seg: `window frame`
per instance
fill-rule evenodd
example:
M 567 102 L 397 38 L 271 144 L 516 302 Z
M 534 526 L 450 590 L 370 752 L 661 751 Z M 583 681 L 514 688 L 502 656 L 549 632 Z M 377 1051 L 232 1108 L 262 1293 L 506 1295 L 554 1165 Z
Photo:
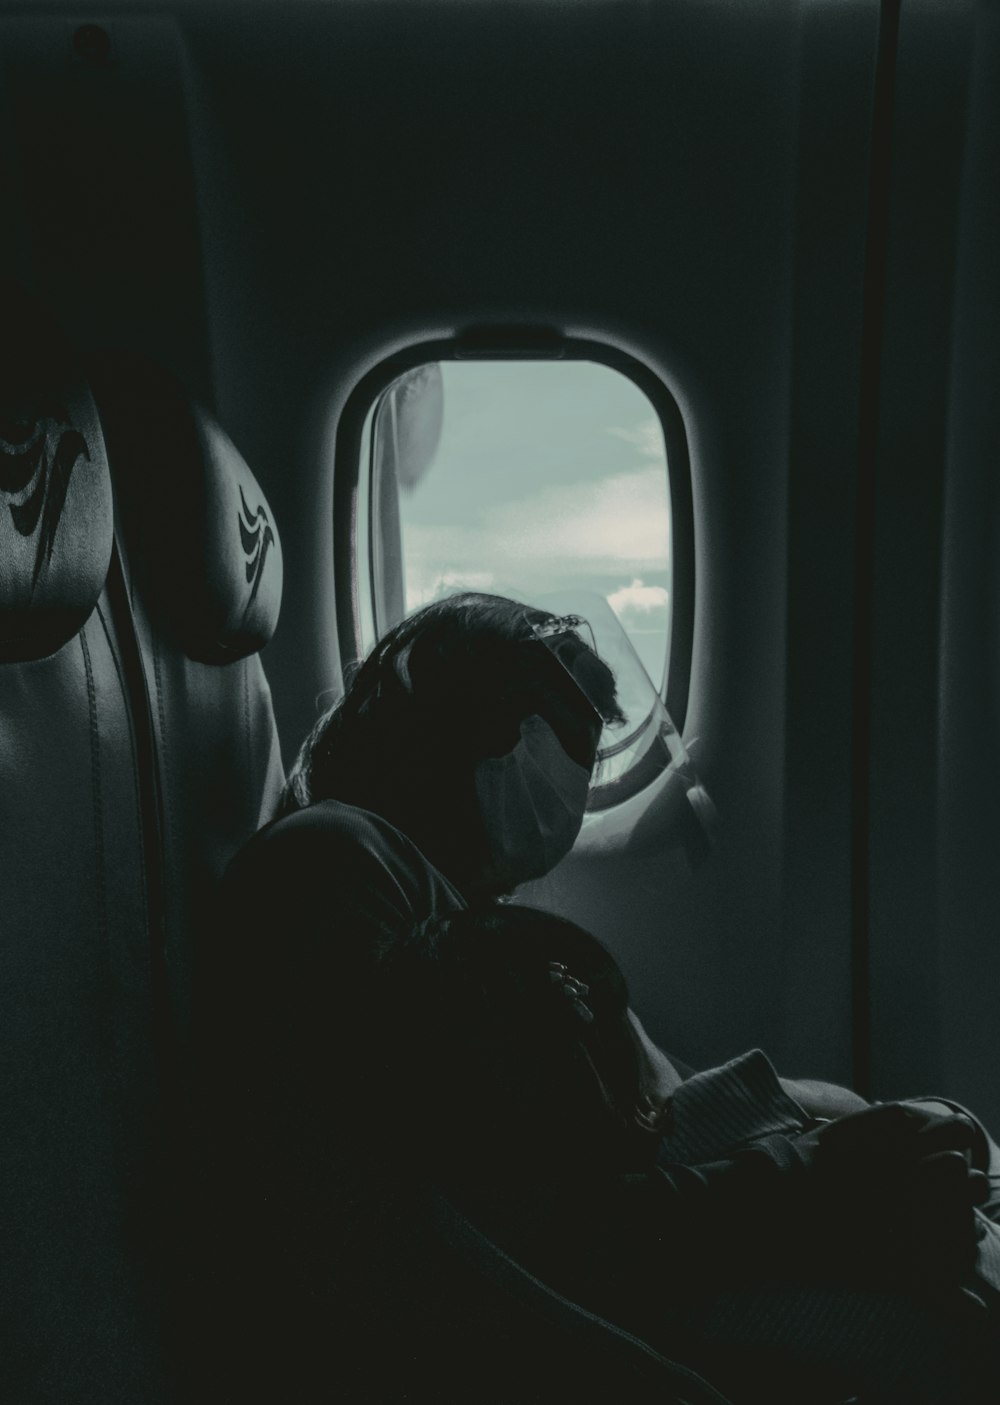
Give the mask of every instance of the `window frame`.
M 361 378 L 349 395 L 338 422 L 334 445 L 333 533 L 336 618 L 342 672 L 362 656 L 358 532 L 358 497 L 362 473 L 361 450 L 366 417 L 396 378 L 424 362 L 459 360 L 587 360 L 627 376 L 646 397 L 659 421 L 665 444 L 670 511 L 671 549 L 671 607 L 665 694 L 662 679 L 655 681 L 678 732 L 683 732 L 690 692 L 695 614 L 695 564 L 692 484 L 687 433 L 677 401 L 658 375 L 636 357 L 604 342 L 562 335 L 548 329 L 476 328 L 452 337 L 418 341 L 385 357 Z

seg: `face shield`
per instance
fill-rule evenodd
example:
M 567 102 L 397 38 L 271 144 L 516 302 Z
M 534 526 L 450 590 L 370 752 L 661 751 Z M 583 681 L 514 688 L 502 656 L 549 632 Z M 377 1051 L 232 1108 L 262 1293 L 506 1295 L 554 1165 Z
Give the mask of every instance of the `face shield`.
M 587 803 L 588 812 L 604 810 L 638 793 L 666 771 L 676 772 L 684 784 L 687 798 L 696 820 L 709 839 L 714 830 L 715 810 L 695 771 L 693 761 L 658 692 L 642 664 L 624 628 L 605 598 L 588 592 L 559 592 L 537 599 L 538 608 L 549 612 L 554 618 L 532 625 L 532 633 L 570 675 L 600 718 L 607 719 L 613 710 L 619 714 L 603 723 Z M 609 709 L 607 670 L 613 675 L 615 709 Z M 606 667 L 595 669 L 594 656 Z

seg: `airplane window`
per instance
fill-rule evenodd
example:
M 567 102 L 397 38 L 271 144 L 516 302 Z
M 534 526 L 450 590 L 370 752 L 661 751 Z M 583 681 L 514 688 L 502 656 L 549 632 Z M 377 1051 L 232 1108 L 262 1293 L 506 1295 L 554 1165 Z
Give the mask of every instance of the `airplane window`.
M 642 391 L 622 373 L 590 361 L 477 361 L 422 364 L 393 380 L 369 411 L 363 437 L 357 525 L 360 631 L 364 650 L 404 615 L 442 595 L 470 588 L 539 603 L 551 592 L 595 591 L 609 601 L 657 689 L 665 689 L 671 610 L 670 500 L 664 434 L 655 410 Z

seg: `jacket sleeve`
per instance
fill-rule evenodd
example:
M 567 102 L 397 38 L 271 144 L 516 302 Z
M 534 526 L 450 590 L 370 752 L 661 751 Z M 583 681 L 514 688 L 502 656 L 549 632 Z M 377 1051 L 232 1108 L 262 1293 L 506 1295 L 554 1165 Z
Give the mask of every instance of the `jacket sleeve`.
M 543 1281 L 592 1310 L 640 1331 L 662 1323 L 663 1312 L 722 1285 L 793 1270 L 802 1250 L 804 1212 L 810 1185 L 809 1166 L 793 1140 L 776 1134 L 723 1160 L 701 1165 L 669 1163 L 635 1175 L 574 1177 L 555 1187 L 534 1188 L 493 1199 L 480 1219 L 481 1226 Z

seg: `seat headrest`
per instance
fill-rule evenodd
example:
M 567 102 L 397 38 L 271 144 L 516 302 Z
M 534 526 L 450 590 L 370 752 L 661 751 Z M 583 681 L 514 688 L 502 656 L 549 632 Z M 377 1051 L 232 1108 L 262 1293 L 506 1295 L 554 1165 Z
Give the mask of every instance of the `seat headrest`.
M 79 360 L 49 317 L 18 287 L 0 286 L 4 318 L 0 355 L 0 662 L 26 662 L 53 654 L 78 633 L 95 606 L 106 579 L 113 544 L 113 500 L 107 460 L 98 416 Z
M 272 636 L 280 609 L 282 564 L 278 533 L 259 486 L 236 448 L 208 412 L 192 402 L 171 374 L 141 357 L 103 352 L 89 359 L 88 368 L 104 430 L 126 553 L 134 581 L 152 621 L 174 645 L 192 659 L 215 665 L 230 662 L 260 649 Z

